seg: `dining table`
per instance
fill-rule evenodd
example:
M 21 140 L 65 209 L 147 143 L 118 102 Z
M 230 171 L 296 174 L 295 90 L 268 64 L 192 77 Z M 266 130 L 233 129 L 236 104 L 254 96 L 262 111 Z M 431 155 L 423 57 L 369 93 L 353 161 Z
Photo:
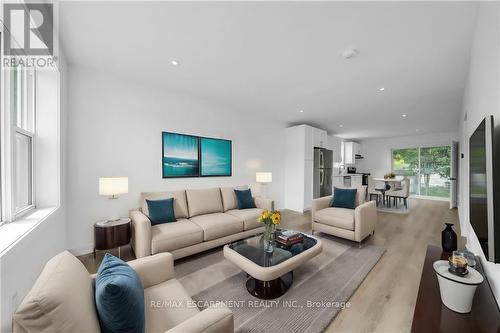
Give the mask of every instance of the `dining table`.
M 373 181 L 382 182 L 386 183 L 384 188 L 375 188 L 375 190 L 380 191 L 382 195 L 382 205 L 386 205 L 386 203 L 390 209 L 390 201 L 385 199 L 387 198 L 386 197 L 385 193 L 395 186 L 393 185 L 398 183 L 401 188 L 401 184 L 404 179 L 405 178 L 390 178 L 376 177 L 372 177 Z
M 390 186 L 391 183 L 397 183 L 401 184 L 401 182 L 405 179 L 403 178 L 387 178 L 379 177 L 381 178 L 375 177 L 373 178 L 371 178 L 375 181 L 385 182 L 385 184 Z

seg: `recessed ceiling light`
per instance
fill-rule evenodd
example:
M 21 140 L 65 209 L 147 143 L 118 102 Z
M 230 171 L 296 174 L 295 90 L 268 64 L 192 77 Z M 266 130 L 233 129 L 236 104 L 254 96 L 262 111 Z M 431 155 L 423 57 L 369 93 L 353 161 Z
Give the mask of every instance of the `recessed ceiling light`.
M 408 116 L 406 114 L 402 114 L 402 117 L 405 118 Z
M 175 60 L 171 60 L 171 64 L 174 66 L 178 66 L 179 65 L 179 61 Z
M 342 51 L 341 52 L 341 56 L 345 59 L 351 59 L 355 57 L 359 52 L 357 49 L 351 48 L 347 48 Z
M 385 91 L 385 87 L 381 87 L 380 86 L 379 91 Z
M 301 113 L 303 113 L 305 111 L 301 109 L 301 110 L 298 111 Z
M 419 132 L 421 130 L 417 129 L 416 128 L 416 132 Z
M 342 124 L 340 124 L 339 127 L 342 128 L 345 126 Z

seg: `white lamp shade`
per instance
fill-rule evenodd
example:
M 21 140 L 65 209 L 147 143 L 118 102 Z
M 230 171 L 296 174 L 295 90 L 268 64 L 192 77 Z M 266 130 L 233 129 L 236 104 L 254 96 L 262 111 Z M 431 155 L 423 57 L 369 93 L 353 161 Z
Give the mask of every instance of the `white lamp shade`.
M 256 175 L 256 182 L 259 183 L 271 183 L 272 181 L 272 173 L 270 172 L 257 172 Z
M 105 196 L 112 196 L 120 194 L 124 194 L 128 193 L 128 177 L 99 177 L 99 194 Z

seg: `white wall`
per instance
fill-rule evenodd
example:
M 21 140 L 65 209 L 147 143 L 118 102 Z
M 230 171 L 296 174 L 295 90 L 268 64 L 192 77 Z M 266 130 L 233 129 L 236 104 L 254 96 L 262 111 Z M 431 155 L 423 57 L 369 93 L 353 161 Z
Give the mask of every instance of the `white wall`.
M 56 254 L 66 249 L 66 203 L 64 199 L 66 194 L 65 182 L 66 178 L 66 142 L 67 102 L 67 75 L 64 55 L 60 49 L 59 58 L 60 80 L 61 85 L 60 94 L 60 116 L 58 128 L 53 127 L 53 131 L 58 131 L 61 144 L 58 152 L 50 157 L 55 160 L 52 166 L 60 171 L 60 182 L 56 193 L 51 189 L 49 194 L 45 193 L 44 204 L 55 203 L 47 199 L 50 194 L 60 196 L 59 207 L 49 216 L 7 249 L 0 254 L 0 332 L 11 332 L 12 315 L 15 310 L 38 277 L 47 261 Z
M 492 2 L 490 3 L 481 3 L 478 12 L 477 23 L 471 55 L 470 71 L 464 97 L 463 120 L 467 112 L 467 121 L 462 122 L 460 134 L 461 140 L 461 151 L 467 157 L 460 162 L 460 183 L 462 203 L 459 210 L 461 221 L 461 228 L 463 236 L 467 237 L 467 247 L 474 252 L 484 258 L 476 236 L 473 231 L 469 221 L 468 193 L 469 189 L 468 172 L 468 139 L 485 116 L 491 115 L 495 116 L 495 132 L 500 131 L 500 88 L 499 84 L 500 64 L 500 52 L 499 48 L 500 38 L 500 7 L 498 3 Z M 485 267 L 489 281 L 495 294 L 498 303 L 500 304 L 500 264 L 485 263 Z
M 386 173 L 390 172 L 392 167 L 391 162 L 391 150 L 395 148 L 427 147 L 445 145 L 450 145 L 452 141 L 458 141 L 459 136 L 458 132 L 446 132 L 444 133 L 432 133 L 419 135 L 398 137 L 387 138 L 367 140 L 360 141 L 361 145 L 361 151 L 364 158 L 363 160 L 358 160 L 356 164 L 358 171 L 371 173 L 372 176 L 377 177 L 381 177 Z
M 171 92 L 167 89 L 148 85 L 78 66 L 70 66 L 69 82 L 71 113 L 69 119 L 69 192 L 68 245 L 76 254 L 93 250 L 93 225 L 97 220 L 106 218 L 113 214 L 128 216 L 128 210 L 139 207 L 140 191 L 158 191 L 170 189 L 201 188 L 247 184 L 254 184 L 256 171 L 273 171 L 273 183 L 268 185 L 267 195 L 275 199 L 277 208 L 283 207 L 284 173 L 285 126 L 269 119 L 265 115 L 238 110 L 206 100 Z M 233 177 L 162 179 L 161 166 L 161 131 L 168 131 L 229 139 L 233 141 Z M 129 193 L 111 201 L 98 195 L 98 180 L 99 176 L 129 176 Z

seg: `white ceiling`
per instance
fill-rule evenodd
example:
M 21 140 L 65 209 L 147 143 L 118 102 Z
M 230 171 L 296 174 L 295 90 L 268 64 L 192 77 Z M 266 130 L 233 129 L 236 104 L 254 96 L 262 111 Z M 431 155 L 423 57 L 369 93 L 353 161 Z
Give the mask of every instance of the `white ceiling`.
M 460 2 L 393 3 L 293 2 L 184 3 L 174 2 L 63 2 L 60 6 L 60 33 L 63 47 L 70 63 L 92 67 L 224 103 L 234 108 L 234 112 L 251 112 L 268 114 L 288 124 L 309 123 L 348 138 L 385 137 L 421 133 L 457 130 L 464 88 L 469 66 L 469 55 L 475 23 L 476 4 Z M 351 60 L 344 60 L 339 54 L 347 47 L 359 49 L 359 54 Z M 180 66 L 171 66 L 170 59 L 178 59 Z M 386 87 L 384 92 L 378 91 L 379 87 Z

